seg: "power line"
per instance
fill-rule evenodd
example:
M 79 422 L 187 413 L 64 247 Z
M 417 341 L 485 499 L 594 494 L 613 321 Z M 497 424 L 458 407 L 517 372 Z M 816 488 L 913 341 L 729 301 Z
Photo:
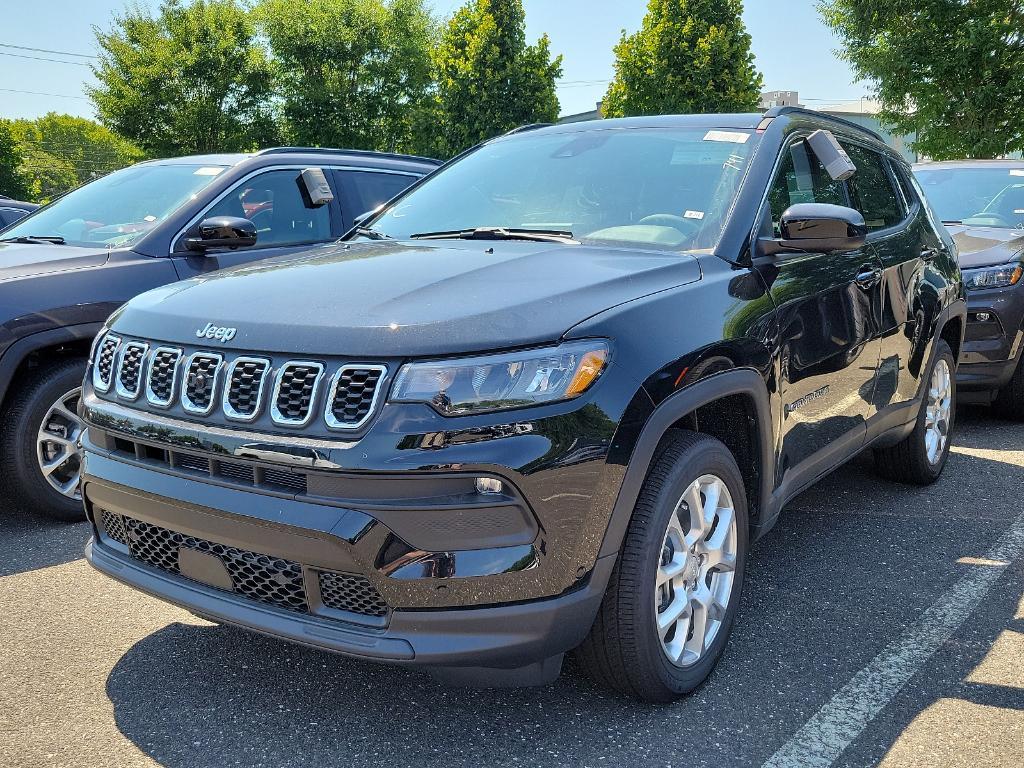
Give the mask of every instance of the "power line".
M 0 56 L 16 57 L 17 58 L 58 63 L 73 65 L 85 67 L 90 67 L 91 65 L 81 62 L 69 61 L 43 57 L 33 56 L 22 54 L 12 53 L 5 51 L 0 51 Z
M 64 98 L 88 100 L 88 97 L 82 96 L 32 91 L 6 88 L 0 88 L 0 91 L 7 92 L 24 94 L 44 96 Z
M 27 51 L 53 54 L 91 59 L 99 58 L 97 56 L 89 54 L 84 54 L 72 52 L 31 47 L 5 43 L 0 43 L 0 48 L 10 48 Z

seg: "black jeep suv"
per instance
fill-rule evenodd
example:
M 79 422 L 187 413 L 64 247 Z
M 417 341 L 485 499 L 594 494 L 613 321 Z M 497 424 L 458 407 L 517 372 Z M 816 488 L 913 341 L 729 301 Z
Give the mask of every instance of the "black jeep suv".
M 6 489 L 21 506 L 62 519 L 82 519 L 79 485 L 80 455 L 78 443 L 82 428 L 76 413 L 86 359 L 92 339 L 110 313 L 133 296 L 158 286 L 214 270 L 334 242 L 351 227 L 355 217 L 385 202 L 437 166 L 436 161 L 371 153 L 281 148 L 252 154 L 190 157 L 142 163 L 87 184 L 7 228 L 0 222 L 0 460 L 6 475 Z M 216 240 L 218 233 L 230 236 L 223 243 Z
M 971 160 L 929 163 L 915 166 L 915 174 L 936 211 L 957 243 L 968 299 L 968 319 L 957 377 L 961 401 L 992 405 L 999 415 L 1024 422 L 1024 256 L 1024 160 Z
M 487 142 L 413 187 L 337 246 L 196 279 L 148 292 L 115 313 L 96 345 L 82 400 L 87 429 L 82 495 L 95 531 L 86 556 L 100 572 L 213 620 L 369 660 L 420 665 L 452 680 L 500 685 L 550 680 L 572 648 L 599 679 L 628 694 L 661 702 L 691 690 L 708 675 L 722 652 L 735 615 L 750 543 L 770 529 L 785 501 L 868 446 L 885 476 L 921 484 L 936 480 L 946 460 L 954 417 L 954 373 L 964 327 L 965 300 L 952 242 L 929 213 L 906 165 L 871 132 L 813 112 L 782 108 L 764 114 L 643 118 L 530 128 Z

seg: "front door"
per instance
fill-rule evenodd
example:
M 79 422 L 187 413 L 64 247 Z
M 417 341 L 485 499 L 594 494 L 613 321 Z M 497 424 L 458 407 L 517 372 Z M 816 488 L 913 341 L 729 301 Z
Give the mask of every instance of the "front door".
M 802 484 L 818 474 L 818 466 L 832 466 L 841 454 L 853 452 L 864 440 L 866 419 L 869 414 L 879 357 L 878 325 L 880 316 L 881 265 L 868 247 L 848 252 L 779 254 L 758 264 L 777 307 L 780 342 L 780 384 L 782 404 L 777 484 Z M 769 194 L 770 217 L 777 236 L 782 213 L 794 203 L 813 202 L 850 206 L 846 184 L 832 180 L 803 139 L 787 146 Z
M 232 216 L 250 219 L 257 227 L 257 244 L 250 248 L 222 249 L 195 255 L 182 249 L 180 237 L 172 246 L 179 277 L 184 278 L 253 261 L 310 249 L 335 241 L 342 233 L 335 203 L 312 207 L 306 204 L 298 183 L 300 168 L 276 168 L 257 173 L 238 183 L 198 217 L 204 219 L 215 216 Z

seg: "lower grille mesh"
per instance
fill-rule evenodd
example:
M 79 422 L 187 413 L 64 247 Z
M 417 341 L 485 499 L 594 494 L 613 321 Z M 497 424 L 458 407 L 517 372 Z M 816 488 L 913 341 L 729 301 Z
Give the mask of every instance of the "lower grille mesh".
M 222 561 L 233 582 L 233 591 L 260 602 L 295 611 L 309 612 L 302 566 L 298 563 L 197 538 L 105 510 L 100 510 L 100 523 L 108 538 L 126 546 L 132 558 L 169 573 L 180 575 L 178 554 L 180 549 L 185 548 L 214 555 Z M 322 602 L 326 607 L 372 617 L 384 617 L 388 612 L 388 605 L 365 576 L 330 572 L 319 572 L 319 580 Z
M 330 572 L 320 572 L 319 581 L 322 601 L 327 608 L 349 611 L 365 615 L 380 617 L 387 614 L 389 608 L 382 598 L 365 577 L 356 575 Z

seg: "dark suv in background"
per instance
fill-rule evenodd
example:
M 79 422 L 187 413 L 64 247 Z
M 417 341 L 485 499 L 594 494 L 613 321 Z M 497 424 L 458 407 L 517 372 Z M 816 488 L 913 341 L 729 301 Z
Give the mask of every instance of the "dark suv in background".
M 142 163 L 89 183 L 0 232 L 0 457 L 5 475 L 5 488 L 22 506 L 62 519 L 81 519 L 83 513 L 79 489 L 81 423 L 75 413 L 90 343 L 108 315 L 132 296 L 157 286 L 219 269 L 330 244 L 352 227 L 355 217 L 379 206 L 438 166 L 435 161 L 403 156 L 335 150 L 279 148 L 253 154 L 188 157 Z M 259 299 L 253 296 L 248 311 L 259 313 Z
M 972 160 L 931 163 L 915 166 L 915 173 L 937 213 L 957 243 L 967 291 L 969 308 L 967 331 L 958 375 L 961 397 L 966 401 L 992 405 L 1001 416 L 1024 421 L 1024 367 L 1021 363 L 1024 346 L 1024 185 L 1024 160 Z
M 82 493 L 94 531 L 86 556 L 100 572 L 208 618 L 364 659 L 423 666 L 450 679 L 494 685 L 550 681 L 572 648 L 596 678 L 634 697 L 665 702 L 700 685 L 720 658 L 736 614 L 750 542 L 770 530 L 787 500 L 868 446 L 882 475 L 923 485 L 938 478 L 948 455 L 955 411 L 953 378 L 964 326 L 963 288 L 950 236 L 929 216 L 907 165 L 876 136 L 853 124 L 786 107 L 763 114 L 636 118 L 528 129 L 485 143 L 415 186 L 337 245 L 194 279 L 141 295 L 116 312 L 96 342 L 81 402 L 87 424 Z

